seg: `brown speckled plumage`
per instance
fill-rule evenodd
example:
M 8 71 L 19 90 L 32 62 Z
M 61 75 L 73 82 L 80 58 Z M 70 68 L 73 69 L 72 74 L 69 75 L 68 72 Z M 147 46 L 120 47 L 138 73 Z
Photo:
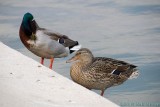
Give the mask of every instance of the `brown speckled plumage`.
M 131 75 L 131 74 L 137 70 L 135 65 L 130 64 L 123 61 L 116 60 L 111 58 L 99 57 L 94 57 L 91 52 L 91 51 L 85 48 L 83 48 L 78 51 L 77 52 L 74 57 L 73 57 L 69 60 L 66 62 L 70 62 L 75 61 L 71 67 L 70 72 L 71 78 L 77 83 L 89 89 L 95 89 L 102 90 L 101 96 L 102 95 L 103 95 L 104 90 L 112 86 L 119 85 L 121 84 L 128 79 Z M 115 74 L 112 72 L 116 71 L 120 73 L 119 74 Z

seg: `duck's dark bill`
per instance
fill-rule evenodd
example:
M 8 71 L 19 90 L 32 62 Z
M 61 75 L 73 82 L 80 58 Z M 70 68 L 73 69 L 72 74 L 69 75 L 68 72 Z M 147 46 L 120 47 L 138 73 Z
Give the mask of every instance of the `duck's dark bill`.
M 72 57 L 72 58 L 67 60 L 66 63 L 71 63 L 77 60 L 76 57 Z

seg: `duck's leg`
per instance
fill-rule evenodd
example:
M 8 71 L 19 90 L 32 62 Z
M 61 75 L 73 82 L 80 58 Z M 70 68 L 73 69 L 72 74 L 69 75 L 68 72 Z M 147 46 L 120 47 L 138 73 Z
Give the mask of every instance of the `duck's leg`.
M 53 61 L 54 63 L 54 58 L 51 58 L 50 60 L 50 64 L 49 68 L 52 69 Z
M 101 96 L 105 95 L 104 94 L 104 90 L 101 90 Z
M 45 58 L 41 57 L 41 64 L 44 65 L 44 59 Z

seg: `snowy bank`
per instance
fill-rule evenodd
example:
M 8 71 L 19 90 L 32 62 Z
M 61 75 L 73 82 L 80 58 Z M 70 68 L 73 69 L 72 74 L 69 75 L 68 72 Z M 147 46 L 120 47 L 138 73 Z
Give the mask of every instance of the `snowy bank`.
M 16 51 L 12 49 L 0 42 L 0 51 L 1 49 L 0 56 L 0 107 L 118 107 L 117 105 L 104 98 L 97 94 L 83 87 L 64 77 L 60 75 L 30 58 L 27 57 Z

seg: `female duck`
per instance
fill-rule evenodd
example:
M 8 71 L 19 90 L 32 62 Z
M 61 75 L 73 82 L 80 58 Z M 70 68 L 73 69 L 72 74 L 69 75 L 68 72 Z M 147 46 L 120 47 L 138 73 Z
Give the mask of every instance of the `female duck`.
M 79 50 L 78 50 L 74 57 L 73 57 L 66 62 L 74 62 L 72 66 L 71 65 L 70 74 L 72 79 L 79 84 L 89 89 L 96 89 L 101 90 L 101 95 L 103 96 L 105 90 L 110 87 L 113 86 L 122 84 L 125 81 L 129 78 L 137 77 L 138 76 L 138 72 L 135 65 L 130 64 L 123 61 L 121 61 L 109 58 L 101 57 L 94 57 L 89 49 L 83 48 Z
M 43 64 L 44 60 L 44 58 L 51 59 L 50 62 L 50 67 L 52 70 L 52 65 L 54 58 L 58 58 L 65 57 L 68 55 L 67 47 L 69 51 L 69 53 L 75 52 L 74 51 L 79 49 L 80 47 L 77 41 L 74 41 L 67 37 L 67 36 L 57 33 L 55 33 L 43 28 L 40 28 L 34 19 L 33 15 L 30 13 L 26 13 L 23 18 L 20 28 L 19 33 L 20 38 L 22 42 L 28 50 L 29 50 L 36 55 L 40 57 L 41 57 L 41 64 Z

